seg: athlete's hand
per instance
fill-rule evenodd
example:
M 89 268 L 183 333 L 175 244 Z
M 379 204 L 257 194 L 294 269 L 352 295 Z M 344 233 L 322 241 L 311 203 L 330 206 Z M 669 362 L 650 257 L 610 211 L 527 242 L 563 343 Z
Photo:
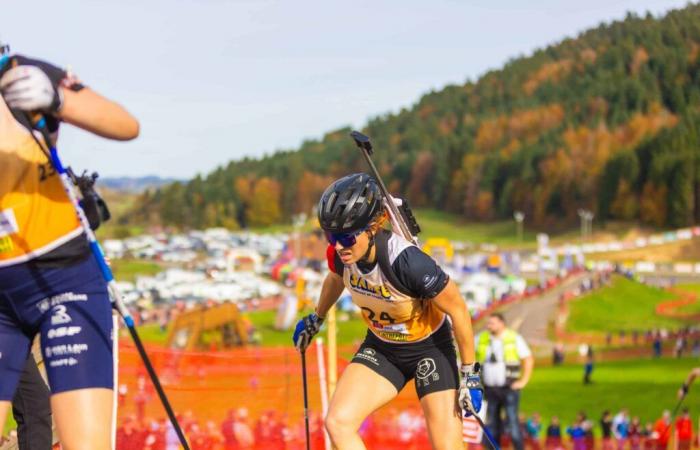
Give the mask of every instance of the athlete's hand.
M 473 412 L 477 413 L 481 410 L 483 397 L 483 387 L 480 376 L 480 363 L 462 365 L 460 370 L 461 374 L 461 380 L 459 392 L 459 405 L 464 411 L 466 417 L 472 416 Z
M 297 324 L 294 332 L 293 339 L 294 345 L 300 352 L 304 352 L 310 343 L 313 337 L 318 333 L 323 322 L 323 319 L 318 317 L 315 313 L 313 313 L 301 319 Z
M 0 90 L 5 101 L 10 108 L 26 111 L 41 111 L 49 113 L 57 113 L 61 108 L 63 96 L 60 87 L 54 85 L 44 71 L 38 67 L 29 65 L 15 67 L 7 71 L 0 79 Z

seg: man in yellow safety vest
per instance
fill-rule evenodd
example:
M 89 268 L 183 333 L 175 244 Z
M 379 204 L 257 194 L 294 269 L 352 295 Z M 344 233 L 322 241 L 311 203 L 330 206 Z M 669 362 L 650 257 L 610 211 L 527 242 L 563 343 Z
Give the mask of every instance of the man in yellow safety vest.
M 494 313 L 489 316 L 487 324 L 487 330 L 480 333 L 475 337 L 476 360 L 480 362 L 482 367 L 482 378 L 485 390 L 485 399 L 487 403 L 487 424 L 498 442 L 503 430 L 503 425 L 501 419 L 501 409 L 505 409 L 506 417 L 505 425 L 513 443 L 514 450 L 523 450 L 523 437 L 519 423 L 518 415 L 520 391 L 528 383 L 533 369 L 534 361 L 531 351 L 523 337 L 513 330 L 506 327 L 505 318 L 499 313 Z

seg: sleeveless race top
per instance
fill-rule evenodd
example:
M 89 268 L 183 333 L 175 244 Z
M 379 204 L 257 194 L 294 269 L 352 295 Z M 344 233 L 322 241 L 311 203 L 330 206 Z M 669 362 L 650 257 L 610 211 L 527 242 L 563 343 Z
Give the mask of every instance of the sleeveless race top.
M 57 173 L 53 169 L 46 156 L 28 129 L 17 121 L 2 98 L 0 96 L 0 268 L 27 261 L 47 253 L 81 234 L 82 228 L 72 205 L 69 200 Z
M 403 281 L 408 280 L 407 286 L 416 286 L 414 297 L 404 294 L 391 284 L 377 263 L 367 274 L 355 264 L 343 266 L 334 249 L 330 246 L 327 255 L 330 268 L 342 276 L 345 287 L 350 292 L 353 301 L 361 310 L 362 316 L 368 327 L 379 339 L 393 343 L 407 343 L 420 341 L 428 337 L 442 325 L 446 316 L 425 295 L 437 295 L 450 280 L 434 261 L 417 247 L 396 234 L 392 234 L 388 242 L 389 260 L 397 276 Z

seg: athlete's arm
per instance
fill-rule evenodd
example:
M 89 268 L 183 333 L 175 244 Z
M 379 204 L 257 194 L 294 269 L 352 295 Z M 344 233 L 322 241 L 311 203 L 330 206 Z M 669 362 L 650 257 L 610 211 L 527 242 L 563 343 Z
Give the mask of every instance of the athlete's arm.
M 318 316 L 323 319 L 326 317 L 328 311 L 335 303 L 343 292 L 344 288 L 343 280 L 339 275 L 334 272 L 329 272 L 324 281 L 322 287 L 318 304 L 315 311 Z
M 456 285 L 451 279 L 441 292 L 430 300 L 439 309 L 449 316 L 452 322 L 455 337 L 459 351 L 461 362 L 463 364 L 471 364 L 475 362 L 475 355 L 474 340 L 471 319 L 466 306 L 466 302 L 462 298 Z
M 128 140 L 136 138 L 139 133 L 139 123 L 133 116 L 117 103 L 107 99 L 89 88 L 86 87 L 77 91 L 63 89 L 63 102 L 60 110 L 56 115 L 62 120 L 85 130 L 106 138 L 118 140 Z
M 692 369 L 689 373 L 685 381 L 680 389 L 678 393 L 678 398 L 682 398 L 686 395 L 688 391 L 690 386 L 697 377 L 700 377 L 700 367 Z
M 511 388 L 515 390 L 522 389 L 527 385 L 530 379 L 533 370 L 534 364 L 534 357 L 531 355 L 522 359 L 521 358 L 522 372 L 522 376 L 517 380 L 511 384 Z
M 14 55 L 11 63 L 0 74 L 0 90 L 9 108 L 27 112 L 39 111 L 45 113 L 49 122 L 59 119 L 106 138 L 121 140 L 131 140 L 139 135 L 139 122 L 122 107 L 114 102 L 103 97 L 85 86 L 71 73 L 49 63 L 19 55 Z M 49 126 L 50 131 L 55 131 L 59 126 Z

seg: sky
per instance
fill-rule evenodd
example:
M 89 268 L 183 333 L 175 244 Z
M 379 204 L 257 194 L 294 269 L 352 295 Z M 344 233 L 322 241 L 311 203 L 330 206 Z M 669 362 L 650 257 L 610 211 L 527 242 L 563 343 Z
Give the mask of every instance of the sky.
M 123 105 L 139 119 L 142 128 L 139 138 L 128 143 L 110 142 L 69 126 L 63 127 L 58 147 L 65 164 L 100 172 L 101 176 L 141 176 L 154 174 L 164 177 L 189 178 L 246 156 L 261 156 L 278 150 L 297 148 L 304 140 L 321 138 L 325 133 L 343 126 L 362 127 L 370 118 L 409 107 L 428 91 L 474 79 L 516 57 L 522 56 L 602 23 L 624 18 L 626 11 L 657 14 L 686 5 L 687 1 L 661 0 L 493 0 L 485 1 L 421 0 L 370 1 L 184 0 L 4 0 L 0 36 L 15 52 L 71 68 L 86 85 Z

